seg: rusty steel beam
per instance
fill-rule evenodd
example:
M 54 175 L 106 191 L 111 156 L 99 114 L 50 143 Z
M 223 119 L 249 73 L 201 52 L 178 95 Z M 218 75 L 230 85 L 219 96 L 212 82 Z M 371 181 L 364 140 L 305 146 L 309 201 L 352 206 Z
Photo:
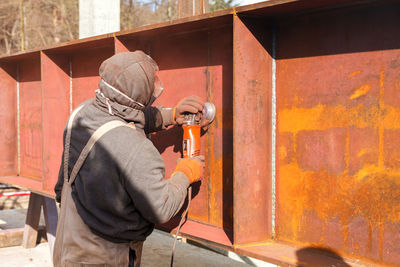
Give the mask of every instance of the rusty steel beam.
M 19 90 L 20 116 L 20 176 L 30 177 L 33 179 L 42 180 L 43 168 L 43 154 L 42 123 L 42 106 L 43 108 L 41 89 L 41 65 L 39 52 L 31 58 L 24 60 L 18 64 Z
M 16 92 L 17 82 L 16 76 L 17 74 L 17 70 L 15 65 L 8 66 L 3 64 L 0 67 L 0 78 L 2 82 L 0 84 L 0 98 L 2 104 L 0 108 L 0 118 L 2 129 L 0 132 L 0 150 L 2 151 L 0 155 L 0 172 L 2 176 L 12 175 L 16 175 L 18 171 L 18 158 L 17 145 L 18 141 L 17 134 L 17 90 Z
M 272 38 L 272 27 L 263 21 L 256 19 L 241 19 L 237 16 L 234 16 L 233 32 L 234 50 L 233 74 L 234 84 L 233 89 L 234 95 L 233 102 L 234 112 L 233 116 L 234 120 L 234 159 L 233 163 L 234 175 L 234 244 L 238 245 L 271 239 L 271 229 L 272 217 L 271 208 L 272 204 L 271 175 L 271 90 L 272 57 L 268 52 Z M 264 35 L 261 41 L 256 38 L 257 33 Z
M 277 136 L 278 166 L 277 170 L 278 222 L 277 239 L 308 245 L 327 246 L 335 250 L 389 264 L 400 264 L 400 244 L 399 240 L 400 220 L 400 185 L 399 180 L 400 154 L 397 150 L 400 136 L 400 107 L 399 88 L 400 58 L 400 37 L 393 34 L 397 28 L 396 23 L 400 15 L 398 3 L 380 6 L 348 8 L 293 17 L 280 23 L 277 32 L 277 119 L 278 123 Z
M 56 180 L 62 152 L 62 132 L 70 110 L 94 95 L 99 80 L 98 69 L 102 61 L 116 53 L 140 49 L 151 55 L 158 62 L 166 90 L 155 105 L 173 106 L 181 98 L 189 94 L 214 102 L 217 109 L 216 120 L 202 137 L 201 149 L 206 157 L 206 167 L 203 181 L 195 189 L 188 222 L 182 228 L 182 233 L 189 238 L 276 263 L 321 266 L 325 263 L 352 263 L 361 260 L 366 264 L 396 265 L 400 260 L 398 234 L 400 228 L 399 177 L 400 148 L 398 144 L 400 125 L 399 82 L 400 42 L 397 32 L 400 5 L 394 1 L 347 1 L 343 0 L 311 1 L 274 0 L 253 5 L 181 18 L 175 21 L 145 26 L 116 33 L 73 41 L 54 46 L 0 58 L 0 122 L 2 126 L 0 133 L 0 181 L 24 187 L 43 195 L 54 196 L 53 187 Z M 182 130 L 177 126 L 151 136 L 166 163 L 166 176 L 170 175 L 181 153 Z M 162 227 L 168 231 L 176 231 L 175 219 Z M 273 124 L 276 103 L 276 131 Z M 277 103 L 272 97 L 276 90 Z
M 64 128 L 66 119 L 68 119 L 70 111 L 70 76 L 70 62 L 68 57 L 57 55 L 53 55 L 41 52 L 41 71 L 42 93 L 43 104 L 42 107 L 42 123 L 43 127 L 42 134 L 44 142 L 43 143 L 43 186 L 46 191 L 52 191 L 58 177 L 58 170 L 54 166 L 58 165 L 62 156 L 62 149 L 55 149 L 63 146 L 62 137 L 64 132 L 59 130 Z

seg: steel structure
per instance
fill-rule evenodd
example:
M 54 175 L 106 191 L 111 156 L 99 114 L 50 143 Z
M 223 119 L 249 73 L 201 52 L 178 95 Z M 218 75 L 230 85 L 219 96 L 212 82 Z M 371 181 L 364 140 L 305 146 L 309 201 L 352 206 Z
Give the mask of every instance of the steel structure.
M 181 231 L 190 238 L 279 264 L 321 265 L 341 263 L 340 257 L 369 264 L 398 265 L 400 260 L 400 4 L 396 1 L 352 1 L 338 0 L 316 1 L 271 0 L 263 3 L 210 13 L 76 41 L 0 58 L 0 141 L 0 180 L 52 197 L 62 152 L 62 132 L 71 110 L 84 100 L 93 96 L 99 80 L 98 69 L 101 62 L 116 53 L 140 49 L 150 54 L 159 64 L 161 77 L 167 89 L 156 104 L 171 106 L 187 94 L 195 94 L 215 103 L 217 108 L 216 120 L 202 139 L 202 150 L 206 156 L 206 174 L 200 186 L 195 189 L 189 219 Z M 181 152 L 182 130 L 177 126 L 152 136 L 153 141 L 165 160 L 167 176 L 171 173 Z M 174 220 L 161 228 L 171 230 L 177 225 Z

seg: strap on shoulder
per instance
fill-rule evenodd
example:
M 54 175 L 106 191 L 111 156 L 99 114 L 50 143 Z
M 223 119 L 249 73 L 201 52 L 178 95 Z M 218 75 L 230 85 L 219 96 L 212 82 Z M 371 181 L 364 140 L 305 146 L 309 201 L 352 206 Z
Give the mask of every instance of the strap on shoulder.
M 106 123 L 97 129 L 90 138 L 88 142 L 83 149 L 80 154 L 78 159 L 75 164 L 72 170 L 68 183 L 71 184 L 74 182 L 77 175 L 88 155 L 91 150 L 96 142 L 105 134 L 111 130 L 117 127 L 121 126 L 125 126 L 131 128 L 136 129 L 135 125 L 133 124 L 128 124 L 122 121 L 118 120 L 114 120 Z
M 64 180 L 68 180 L 68 175 L 69 155 L 70 143 L 71 135 L 72 125 L 75 117 L 78 112 L 82 109 L 84 105 L 81 105 L 73 111 L 68 121 L 67 127 L 67 131 L 65 139 L 64 151 L 63 158 L 63 163 L 64 161 L 63 168 Z

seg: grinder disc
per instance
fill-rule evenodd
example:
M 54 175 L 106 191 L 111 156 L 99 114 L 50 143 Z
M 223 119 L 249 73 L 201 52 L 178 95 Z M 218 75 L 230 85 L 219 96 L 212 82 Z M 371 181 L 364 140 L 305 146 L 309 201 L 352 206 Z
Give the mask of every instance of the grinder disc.
M 206 102 L 204 105 L 202 113 L 203 113 L 203 117 L 211 123 L 214 119 L 216 114 L 216 109 L 215 105 L 211 102 Z

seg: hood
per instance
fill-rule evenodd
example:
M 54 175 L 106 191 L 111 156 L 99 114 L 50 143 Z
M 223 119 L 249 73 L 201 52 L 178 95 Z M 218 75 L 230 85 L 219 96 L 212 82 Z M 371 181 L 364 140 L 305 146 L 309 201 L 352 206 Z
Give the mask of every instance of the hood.
M 117 54 L 104 61 L 101 65 L 99 70 L 99 74 L 102 80 L 99 83 L 99 89 L 110 101 L 115 102 L 121 105 L 133 108 L 139 110 L 143 110 L 149 103 L 154 90 L 155 69 L 156 63 L 142 51 L 136 51 L 134 52 L 126 52 Z M 107 84 L 110 85 L 123 93 L 121 94 L 110 88 Z M 123 95 L 124 94 L 134 101 L 132 101 Z M 134 102 L 135 101 L 144 105 L 142 106 Z

